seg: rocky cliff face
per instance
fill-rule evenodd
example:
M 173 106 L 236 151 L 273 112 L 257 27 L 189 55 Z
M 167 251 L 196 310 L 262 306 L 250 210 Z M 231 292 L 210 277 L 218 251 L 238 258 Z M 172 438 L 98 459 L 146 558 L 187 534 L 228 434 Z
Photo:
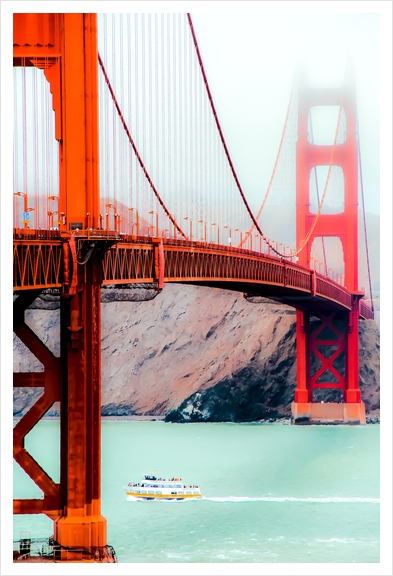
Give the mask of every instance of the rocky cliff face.
M 160 416 L 172 421 L 250 421 L 268 418 L 288 417 L 296 381 L 295 350 L 295 310 L 266 300 L 251 304 L 240 294 L 222 290 L 180 285 L 167 285 L 159 295 L 144 287 L 136 287 L 130 290 L 102 290 L 102 414 L 115 416 L 130 415 L 145 415 Z M 374 322 L 363 320 L 360 324 L 360 386 L 368 414 L 379 415 L 379 330 Z M 55 297 L 46 296 L 36 300 L 26 314 L 27 322 L 55 355 L 59 355 L 59 317 L 58 302 Z M 14 371 L 41 370 L 40 364 L 14 335 Z M 40 389 L 15 389 L 14 394 L 14 415 L 21 415 L 40 394 Z M 328 392 L 324 400 L 334 399 L 334 391 Z M 58 407 L 54 406 L 50 413 L 55 414 Z

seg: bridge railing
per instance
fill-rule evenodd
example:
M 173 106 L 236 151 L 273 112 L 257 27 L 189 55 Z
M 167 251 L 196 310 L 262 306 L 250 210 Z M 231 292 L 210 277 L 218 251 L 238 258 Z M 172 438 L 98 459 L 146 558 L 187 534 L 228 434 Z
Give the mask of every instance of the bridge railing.
M 350 310 L 352 306 L 352 300 L 351 295 L 346 289 L 342 287 L 338 284 L 331 280 L 322 276 L 323 275 L 316 274 L 316 294 L 327 297 L 327 298 L 343 305 Z
M 164 282 L 186 282 L 210 285 L 227 283 L 228 287 L 239 290 L 246 289 L 246 286 L 253 286 L 252 291 L 259 285 L 262 289 L 268 285 L 284 294 L 283 290 L 292 289 L 295 295 L 307 298 L 322 297 L 348 310 L 352 309 L 352 296 L 345 288 L 330 278 L 276 256 L 264 254 L 240 248 L 202 242 L 122 235 L 121 239 L 99 235 L 94 237 L 106 240 L 116 240 L 115 244 L 105 252 L 102 262 L 103 285 L 143 283 L 153 283 L 157 281 L 159 268 Z M 27 238 L 24 230 L 21 234 L 15 231 L 14 238 L 14 290 L 54 288 L 61 287 L 64 282 L 62 264 L 64 256 L 65 242 L 71 235 L 56 231 L 32 231 Z M 367 319 L 374 318 L 372 309 L 362 300 L 360 304 L 360 316 Z M 87 231 L 76 231 L 76 242 L 83 246 Z M 162 243 L 163 248 L 161 261 L 157 247 Z
M 374 318 L 374 312 L 372 308 L 366 301 L 362 300 L 360 302 L 359 309 L 359 313 L 362 318 L 365 319 L 373 320 Z

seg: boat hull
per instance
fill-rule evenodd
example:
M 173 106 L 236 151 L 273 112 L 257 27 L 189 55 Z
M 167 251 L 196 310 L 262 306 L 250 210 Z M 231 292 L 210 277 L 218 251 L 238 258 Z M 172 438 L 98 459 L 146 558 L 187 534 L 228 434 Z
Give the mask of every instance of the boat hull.
M 157 501 L 162 500 L 179 501 L 200 499 L 202 498 L 202 494 L 159 494 L 151 495 L 153 494 L 146 495 L 129 491 L 126 492 L 127 500 L 133 500 L 137 499 L 140 500 L 153 500 Z

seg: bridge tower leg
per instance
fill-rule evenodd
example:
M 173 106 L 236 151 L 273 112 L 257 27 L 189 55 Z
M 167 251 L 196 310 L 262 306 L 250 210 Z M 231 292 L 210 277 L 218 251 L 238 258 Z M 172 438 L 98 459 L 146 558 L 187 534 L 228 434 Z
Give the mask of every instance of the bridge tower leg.
M 61 358 L 56 360 L 25 325 L 23 314 L 30 302 L 29 298 L 19 296 L 16 302 L 16 332 L 30 349 L 42 362 L 46 371 L 45 377 L 32 376 L 28 385 L 45 386 L 44 400 L 34 406 L 32 416 L 23 419 L 23 425 L 16 426 L 15 452 L 17 461 L 44 492 L 44 502 L 40 506 L 37 502 L 18 500 L 13 510 L 18 513 L 45 513 L 54 520 L 54 541 L 63 548 L 76 548 L 90 554 L 98 550 L 100 560 L 113 561 L 108 555 L 106 520 L 101 514 L 101 464 L 101 328 L 100 297 L 102 249 L 99 241 L 83 240 L 83 262 L 77 262 L 77 251 L 74 236 L 77 230 L 97 228 L 99 224 L 98 119 L 98 59 L 96 14 L 14 14 L 14 66 L 34 66 L 42 68 L 50 84 L 55 114 L 55 136 L 59 143 L 60 173 L 59 208 L 64 249 L 64 282 L 60 305 L 61 327 Z M 55 485 L 25 451 L 23 445 L 23 438 L 55 400 L 61 400 L 61 448 L 60 485 Z M 73 560 L 68 550 L 60 553 L 60 560 Z M 19 376 L 15 385 L 26 385 L 27 379 Z
M 365 423 L 365 412 L 359 388 L 359 351 L 358 334 L 359 300 L 362 295 L 358 289 L 358 146 L 356 134 L 356 107 L 353 69 L 349 66 L 343 88 L 334 89 L 312 88 L 308 86 L 304 72 L 299 82 L 296 201 L 296 235 L 298 246 L 314 226 L 309 241 L 299 256 L 299 264 L 310 268 L 312 243 L 316 237 L 338 237 L 342 245 L 344 264 L 344 284 L 352 295 L 352 309 L 344 314 L 320 309 L 320 328 L 311 330 L 309 315 L 297 310 L 297 384 L 292 410 L 293 422 L 332 422 Z M 320 214 L 315 224 L 316 214 L 310 212 L 310 170 L 319 165 L 329 166 L 331 162 L 342 169 L 344 177 L 344 211 L 336 214 Z M 333 106 L 342 107 L 341 117 L 346 123 L 346 137 L 344 142 L 334 145 L 315 145 L 309 141 L 309 114 L 312 106 Z M 313 395 L 315 388 L 336 388 L 342 390 L 344 402 L 323 404 L 315 402 Z M 339 373 L 333 363 L 341 353 L 345 356 L 343 375 Z
M 101 514 L 101 321 L 100 287 L 101 283 L 101 256 L 99 251 L 94 251 L 86 264 L 78 267 L 77 281 L 72 295 L 68 297 L 61 297 L 60 312 L 61 346 L 61 357 L 64 383 L 61 416 L 61 457 L 60 470 L 62 501 L 62 515 L 54 521 L 54 540 L 63 546 L 74 548 L 81 547 L 88 550 L 105 547 L 107 543 L 106 520 Z

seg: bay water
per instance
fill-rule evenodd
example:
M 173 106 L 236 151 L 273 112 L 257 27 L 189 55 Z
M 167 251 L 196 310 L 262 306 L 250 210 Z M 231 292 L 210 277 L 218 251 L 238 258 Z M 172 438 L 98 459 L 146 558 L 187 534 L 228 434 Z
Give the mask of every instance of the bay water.
M 115 549 L 119 563 L 155 564 L 160 563 L 260 563 L 378 563 L 380 559 L 380 477 L 379 425 L 353 426 L 296 426 L 262 423 L 245 424 L 217 423 L 175 424 L 155 421 L 103 420 L 102 425 L 102 512 L 108 522 L 108 541 Z M 150 501 L 127 501 L 124 486 L 130 482 L 139 482 L 144 473 L 155 473 L 164 478 L 180 476 L 185 484 L 199 484 L 203 495 L 202 500 L 180 502 Z M 59 420 L 42 420 L 26 437 L 26 448 L 55 481 L 59 482 L 59 449 L 60 429 Z M 47 537 L 53 534 L 52 521 L 43 515 L 14 516 L 13 537 L 18 540 L 23 530 L 29 530 L 32 538 Z M 40 498 L 40 491 L 14 461 L 14 498 Z

